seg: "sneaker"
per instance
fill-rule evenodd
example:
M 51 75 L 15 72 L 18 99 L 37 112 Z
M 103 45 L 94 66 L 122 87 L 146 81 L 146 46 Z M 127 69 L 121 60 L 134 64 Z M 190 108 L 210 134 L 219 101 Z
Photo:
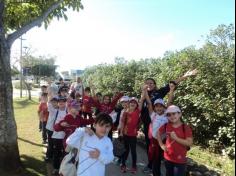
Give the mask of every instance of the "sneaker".
M 130 171 L 132 174 L 136 174 L 137 172 L 137 168 L 136 167 L 132 167 Z
M 122 165 L 121 167 L 121 171 L 122 173 L 126 173 L 127 169 L 126 166 Z
M 148 174 L 152 173 L 152 169 L 147 166 L 143 169 L 143 172 Z

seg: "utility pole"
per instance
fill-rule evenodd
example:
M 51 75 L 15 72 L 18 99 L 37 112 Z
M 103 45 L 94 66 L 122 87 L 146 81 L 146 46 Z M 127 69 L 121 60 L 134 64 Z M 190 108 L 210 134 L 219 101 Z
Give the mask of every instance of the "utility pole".
M 22 84 L 23 80 L 22 65 L 22 50 L 23 46 L 22 45 L 22 41 L 26 39 L 21 38 L 23 37 L 21 35 L 20 40 L 20 98 L 22 98 Z
M 22 81 L 23 77 L 22 72 L 22 40 L 23 40 L 21 35 L 20 40 L 20 98 L 22 98 Z

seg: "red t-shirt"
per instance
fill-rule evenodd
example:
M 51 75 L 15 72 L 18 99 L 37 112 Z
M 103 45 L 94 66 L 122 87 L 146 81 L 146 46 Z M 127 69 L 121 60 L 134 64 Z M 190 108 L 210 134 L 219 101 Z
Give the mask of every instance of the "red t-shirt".
M 138 127 L 140 120 L 140 110 L 138 109 L 134 110 L 136 111 L 130 112 L 124 112 L 123 115 L 122 119 L 124 122 L 124 134 L 128 136 L 137 136 Z
M 164 125 L 158 129 L 160 134 L 161 135 L 166 133 L 167 137 L 166 138 L 166 146 L 168 151 L 166 152 L 164 152 L 164 158 L 169 161 L 176 163 L 178 163 L 183 164 L 187 162 L 186 153 L 187 155 L 187 147 L 171 139 L 170 135 L 169 134 L 174 131 L 178 137 L 184 139 L 193 137 L 192 136 L 192 131 L 190 127 L 185 124 L 183 124 L 176 128 L 173 127 L 171 123 L 168 123 L 166 126 L 166 130 Z
M 92 97 L 88 96 L 83 96 L 82 107 L 82 111 L 88 113 L 92 113 L 92 108 L 94 105 L 94 101 Z
M 38 113 L 42 112 L 43 114 L 43 118 L 41 115 L 40 120 L 40 121 L 45 122 L 46 122 L 48 118 L 49 112 L 48 113 L 47 103 L 40 103 L 38 110 Z

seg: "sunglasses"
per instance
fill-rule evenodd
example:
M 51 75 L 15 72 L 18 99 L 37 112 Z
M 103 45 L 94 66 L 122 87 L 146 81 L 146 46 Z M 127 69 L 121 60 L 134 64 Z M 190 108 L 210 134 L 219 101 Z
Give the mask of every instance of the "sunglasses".
M 168 113 L 166 114 L 168 118 L 169 117 L 172 116 L 173 114 L 173 116 L 179 113 L 180 112 L 175 112 L 171 113 Z

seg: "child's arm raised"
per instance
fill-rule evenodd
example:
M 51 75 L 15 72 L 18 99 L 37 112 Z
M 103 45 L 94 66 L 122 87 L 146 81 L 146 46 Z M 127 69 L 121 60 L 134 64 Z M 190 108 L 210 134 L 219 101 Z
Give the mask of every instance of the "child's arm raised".
M 170 90 L 168 96 L 167 107 L 173 104 L 174 92 L 176 88 L 176 85 L 172 83 L 169 84 Z
M 141 97 L 138 104 L 138 107 L 141 112 L 143 105 L 143 104 L 146 97 L 146 95 L 145 95 L 147 92 L 147 90 L 143 88 L 142 91 Z
M 198 70 L 196 69 L 192 70 L 187 71 L 183 76 L 182 76 L 173 82 L 177 83 L 175 84 L 178 84 L 182 81 L 186 79 L 191 76 L 195 76 L 198 72 Z

